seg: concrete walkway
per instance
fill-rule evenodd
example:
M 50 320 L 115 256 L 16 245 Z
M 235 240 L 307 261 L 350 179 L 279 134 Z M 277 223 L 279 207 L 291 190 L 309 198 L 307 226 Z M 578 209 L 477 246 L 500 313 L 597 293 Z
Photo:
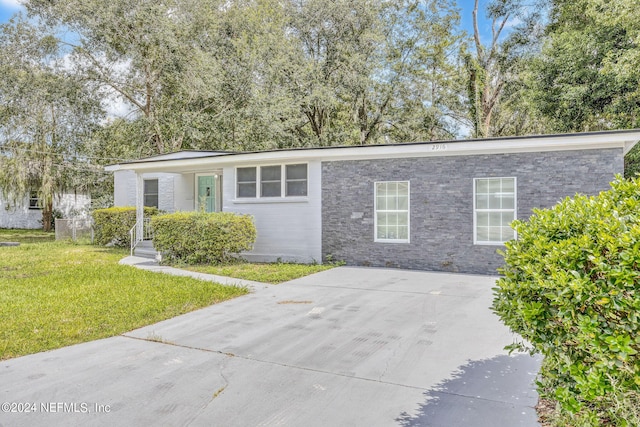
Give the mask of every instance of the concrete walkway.
M 534 408 L 537 398 L 533 385 L 540 361 L 527 355 L 508 356 L 502 347 L 512 342 L 512 335 L 489 310 L 494 277 L 382 269 L 341 267 L 276 286 L 252 283 L 256 292 L 115 337 L 0 362 L 0 402 L 7 402 L 0 414 L 0 426 L 6 426 L 153 425 L 182 426 L 538 426 Z M 128 260 L 139 267 L 158 269 L 154 265 Z
M 137 268 L 149 271 L 173 275 L 175 276 L 192 277 L 201 280 L 210 281 L 226 285 L 234 285 L 247 287 L 254 292 L 269 288 L 269 284 L 247 280 L 197 272 L 161 265 L 157 262 L 147 258 L 132 256 L 128 256 L 119 261 L 120 264 L 133 266 Z

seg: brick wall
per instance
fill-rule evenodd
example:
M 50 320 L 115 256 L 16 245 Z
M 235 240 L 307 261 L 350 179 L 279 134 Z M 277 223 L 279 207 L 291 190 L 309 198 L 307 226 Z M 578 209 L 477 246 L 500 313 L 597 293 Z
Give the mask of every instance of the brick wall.
M 504 246 L 473 245 L 473 178 L 494 177 L 517 177 L 517 219 L 527 218 L 535 207 L 550 207 L 563 198 L 577 193 L 594 194 L 607 189 L 615 174 L 623 172 L 623 158 L 622 149 L 593 150 L 394 159 L 322 162 L 322 257 L 330 255 L 333 259 L 346 261 L 350 265 L 358 265 L 488 274 L 496 274 L 496 269 L 502 265 L 502 258 L 496 251 Z M 374 243 L 374 181 L 410 181 L 410 243 Z

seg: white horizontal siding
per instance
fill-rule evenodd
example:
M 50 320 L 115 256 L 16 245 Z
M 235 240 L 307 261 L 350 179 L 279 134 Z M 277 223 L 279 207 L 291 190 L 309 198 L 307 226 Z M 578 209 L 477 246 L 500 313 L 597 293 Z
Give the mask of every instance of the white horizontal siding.
M 321 162 L 308 162 L 308 197 L 291 199 L 286 198 L 271 199 L 267 198 L 259 199 L 236 199 L 235 167 L 225 167 L 223 173 L 223 211 L 252 215 L 257 229 L 257 238 L 253 250 L 243 254 L 246 259 L 257 261 L 273 261 L 280 259 L 284 261 L 307 262 L 321 262 Z M 255 164 L 247 164 L 241 166 L 260 166 Z

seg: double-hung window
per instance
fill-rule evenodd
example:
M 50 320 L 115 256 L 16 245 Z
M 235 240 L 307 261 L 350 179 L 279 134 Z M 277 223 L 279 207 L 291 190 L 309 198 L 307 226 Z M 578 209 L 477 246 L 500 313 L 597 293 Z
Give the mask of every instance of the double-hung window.
M 375 182 L 375 237 L 374 241 L 378 242 L 401 243 L 409 243 L 409 181 L 392 181 L 388 182 Z
M 158 198 L 159 190 L 158 183 L 158 179 L 144 179 L 143 194 L 144 206 L 149 207 L 154 207 L 158 208 L 159 206 Z
M 510 226 L 511 222 L 515 220 L 516 214 L 516 178 L 511 177 L 498 178 L 474 178 L 474 244 L 501 244 L 516 237 L 515 232 Z
M 272 165 L 255 167 L 240 167 L 236 169 L 236 180 L 237 184 L 236 195 L 239 198 L 271 198 L 306 197 L 308 193 L 308 169 L 307 164 L 289 164 L 285 165 Z

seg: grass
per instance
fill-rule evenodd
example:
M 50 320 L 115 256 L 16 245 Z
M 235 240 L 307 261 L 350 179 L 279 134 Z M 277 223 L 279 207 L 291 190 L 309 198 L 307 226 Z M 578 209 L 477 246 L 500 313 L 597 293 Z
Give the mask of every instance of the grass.
M 41 230 L 10 229 L 0 229 L 0 241 L 5 242 L 35 243 L 50 242 L 54 241 L 55 237 L 55 232 L 45 232 Z
M 116 335 L 247 293 L 246 289 L 192 279 L 149 272 L 118 264 L 119 260 L 126 255 L 125 251 L 85 245 L 52 242 L 49 233 L 0 229 L 0 241 L 21 241 L 19 247 L 0 247 L 0 356 L 1 360 Z
M 193 266 L 183 265 L 176 266 L 176 267 L 193 271 L 204 273 L 231 277 L 265 283 L 276 284 L 302 277 L 336 267 L 338 264 L 333 263 L 327 264 L 310 264 L 278 263 L 252 263 L 237 261 L 239 262 L 220 265 L 197 265 Z

